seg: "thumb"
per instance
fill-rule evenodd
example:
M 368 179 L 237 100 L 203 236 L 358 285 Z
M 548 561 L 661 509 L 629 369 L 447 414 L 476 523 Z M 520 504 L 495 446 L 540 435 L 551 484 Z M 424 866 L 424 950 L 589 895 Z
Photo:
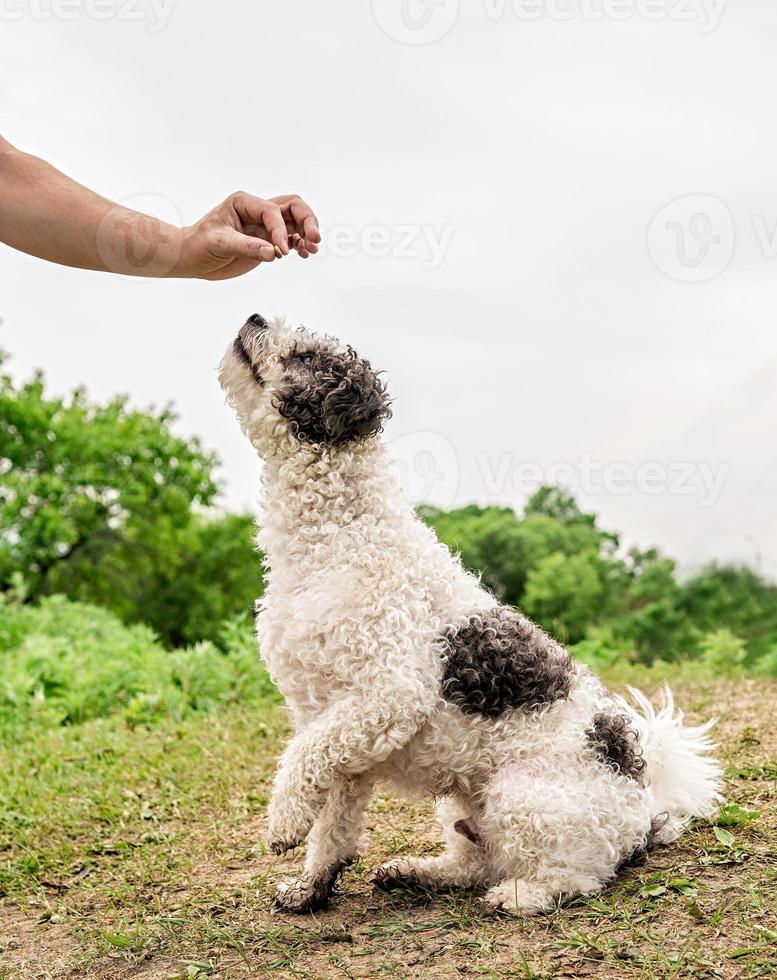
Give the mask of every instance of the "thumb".
M 268 262 L 274 260 L 276 256 L 274 248 L 272 244 L 263 239 L 244 234 L 234 229 L 227 227 L 219 230 L 217 245 L 218 252 L 225 258 L 244 258 L 256 261 Z

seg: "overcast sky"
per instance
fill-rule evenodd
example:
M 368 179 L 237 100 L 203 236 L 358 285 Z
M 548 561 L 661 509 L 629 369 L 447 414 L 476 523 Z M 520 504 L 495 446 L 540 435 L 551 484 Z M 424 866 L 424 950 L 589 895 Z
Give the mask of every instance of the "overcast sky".
M 152 0 L 0 0 L 0 133 L 111 198 L 191 222 L 233 190 L 302 193 L 318 211 L 326 238 L 322 254 L 306 263 L 293 256 L 238 280 L 219 283 L 133 280 L 55 267 L 0 246 L 0 341 L 18 378 L 40 366 L 57 393 L 83 383 L 97 399 L 127 391 L 137 406 L 175 402 L 181 432 L 196 433 L 223 459 L 224 507 L 252 508 L 257 494 L 257 463 L 218 390 L 214 367 L 248 313 L 279 314 L 349 340 L 387 371 L 396 414 L 387 431 L 412 496 L 447 505 L 471 501 L 521 504 L 538 480 L 560 479 L 630 543 L 660 546 L 690 568 L 713 558 L 747 561 L 777 579 L 777 138 L 774 127 L 777 8 L 765 0 L 437 0 L 379 0 L 349 4 L 272 0 L 254 3 Z

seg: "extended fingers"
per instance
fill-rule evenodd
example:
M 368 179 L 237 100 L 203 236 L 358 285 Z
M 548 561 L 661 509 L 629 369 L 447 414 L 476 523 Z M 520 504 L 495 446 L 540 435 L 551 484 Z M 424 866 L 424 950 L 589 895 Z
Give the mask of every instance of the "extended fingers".
M 321 242 L 321 237 L 317 219 L 311 207 L 301 198 L 297 195 L 287 195 L 272 199 L 281 207 L 287 223 L 295 233 L 304 239 L 308 252 L 313 253 L 317 251 L 317 245 Z
M 304 259 L 308 258 L 312 251 L 316 252 L 318 247 L 311 245 L 309 247 L 304 238 L 298 234 L 293 233 L 290 240 L 292 249 L 296 250 L 299 256 Z

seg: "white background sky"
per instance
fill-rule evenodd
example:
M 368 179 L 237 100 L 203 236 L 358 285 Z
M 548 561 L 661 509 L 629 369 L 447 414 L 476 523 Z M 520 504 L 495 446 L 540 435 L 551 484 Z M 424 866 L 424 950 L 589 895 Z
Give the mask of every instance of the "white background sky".
M 174 401 L 184 433 L 196 433 L 223 458 L 224 507 L 251 508 L 256 498 L 257 465 L 218 389 L 214 367 L 247 313 L 281 314 L 349 340 L 388 372 L 396 412 L 387 434 L 411 479 L 411 491 L 438 503 L 525 502 L 524 462 L 544 472 L 562 462 L 582 503 L 631 542 L 664 547 L 688 568 L 715 557 L 755 563 L 777 578 L 777 329 L 777 236 L 777 138 L 774 127 L 777 8 L 768 0 L 623 0 L 557 0 L 504 6 L 497 0 L 442 0 L 422 28 L 402 27 L 402 0 L 334 4 L 297 0 L 209 3 L 196 0 L 100 0 L 0 0 L 0 133 L 113 199 L 135 201 L 145 195 L 190 223 L 232 190 L 302 193 L 318 210 L 329 247 L 306 264 L 294 257 L 230 282 L 141 282 L 51 266 L 0 246 L 0 344 L 12 354 L 11 371 L 21 379 L 40 366 L 57 393 L 83 383 L 97 399 L 127 391 L 136 406 Z M 423 243 L 423 231 L 448 244 L 434 262 Z M 410 226 L 416 256 L 397 247 Z M 375 225 L 385 237 L 370 245 L 361 234 Z M 407 0 L 410 17 L 424 18 L 421 0 Z M 723 478 L 722 488 L 706 490 L 703 481 Z M 600 471 L 578 476 L 584 460 Z M 334 233 L 355 235 L 353 248 Z

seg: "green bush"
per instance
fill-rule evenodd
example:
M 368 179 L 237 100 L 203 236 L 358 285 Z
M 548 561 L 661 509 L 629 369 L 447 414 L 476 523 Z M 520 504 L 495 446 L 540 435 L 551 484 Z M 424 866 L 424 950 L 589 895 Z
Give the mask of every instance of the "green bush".
M 72 602 L 61 596 L 46 597 L 37 607 L 0 602 L 0 731 L 16 733 L 34 724 L 73 724 L 122 712 L 129 724 L 147 723 L 162 715 L 183 716 L 192 711 L 210 711 L 224 704 L 278 697 L 260 660 L 249 618 L 245 616 L 224 625 L 219 646 L 208 641 L 170 652 L 161 645 L 149 627 L 141 625 L 125 626 L 114 614 L 93 605 Z
M 777 646 L 754 661 L 750 669 L 756 676 L 777 678 Z

